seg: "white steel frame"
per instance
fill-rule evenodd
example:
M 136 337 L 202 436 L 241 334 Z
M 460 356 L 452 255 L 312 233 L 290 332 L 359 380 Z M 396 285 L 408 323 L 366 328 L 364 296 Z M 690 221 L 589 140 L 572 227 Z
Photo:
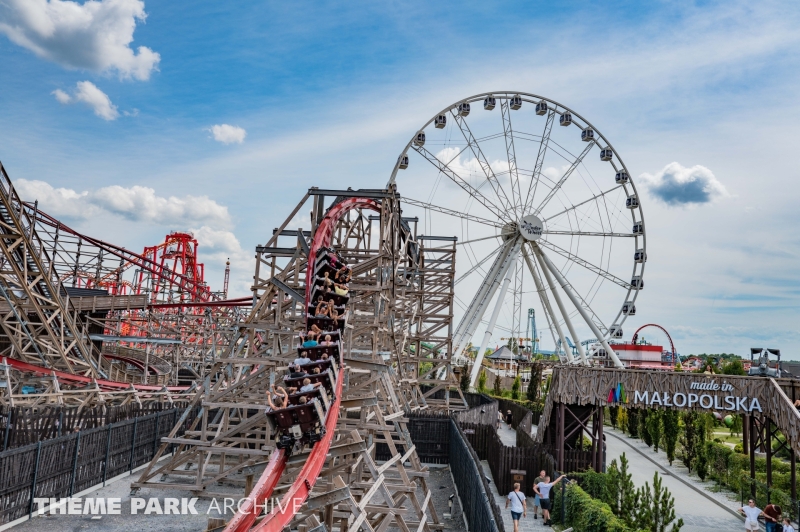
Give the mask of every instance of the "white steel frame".
M 498 91 L 479 94 L 461 100 L 437 113 L 419 131 L 425 131 L 439 115 L 444 115 L 452 126 L 452 136 L 463 136 L 465 144 L 451 160 L 442 160 L 428 148 L 414 143 L 415 134 L 401 153 L 401 158 L 414 151 L 433 166 L 440 177 L 444 176 L 463 190 L 480 206 L 498 217 L 494 220 L 439 205 L 432 199 L 425 201 L 404 197 L 404 202 L 424 210 L 459 218 L 465 223 L 481 224 L 498 231 L 499 247 L 476 262 L 455 284 L 474 272 L 481 271 L 493 256 L 493 261 L 471 299 L 452 339 L 452 355 L 454 362 L 466 360 L 464 352 L 482 321 L 492 301 L 496 301 L 471 373 L 471 383 L 475 382 L 484 354 L 494 329 L 509 286 L 514 280 L 513 313 L 521 314 L 522 273 L 525 266 L 533 278 L 537 293 L 549 323 L 564 347 L 566 362 L 588 364 L 589 360 L 573 322 L 576 317 L 585 323 L 599 341 L 615 366 L 623 367 L 610 342 L 610 323 L 621 326 L 627 316 L 622 311 L 623 302 L 636 300 L 640 289 L 624 279 L 624 275 L 580 256 L 549 241 L 548 235 L 564 235 L 572 237 L 634 238 L 634 249 L 646 251 L 646 235 L 623 231 L 589 230 L 547 230 L 548 222 L 590 204 L 604 205 L 608 216 L 607 196 L 613 191 L 624 192 L 624 196 L 639 196 L 629 172 L 609 141 L 590 122 L 568 107 L 546 97 L 520 92 Z M 612 179 L 603 190 L 564 207 L 557 213 L 542 219 L 543 231 L 539 240 L 529 241 L 523 236 L 518 227 L 523 217 L 532 214 L 539 216 L 568 180 L 583 164 L 590 152 L 597 152 L 601 149 L 611 149 L 614 157 L 609 162 L 614 172 L 624 171 L 629 176 L 627 182 L 617 183 Z M 565 112 L 572 115 L 571 125 L 583 131 L 590 129 L 595 133 L 556 180 L 543 175 L 545 156 L 549 151 L 562 148 L 550 138 L 553 126 Z M 596 275 L 600 283 L 607 281 L 623 287 L 625 295 L 612 322 L 604 322 L 592 309 L 588 301 L 568 280 L 572 266 L 578 266 Z M 489 95 L 496 99 L 503 131 L 490 137 L 476 138 L 466 116 L 459 114 L 459 103 L 473 103 L 471 113 L 484 112 L 482 102 Z M 512 124 L 511 97 L 520 96 L 524 105 L 548 104 L 542 133 L 535 135 L 516 131 Z M 508 170 L 500 172 L 492 168 L 481 142 L 504 137 Z M 539 143 L 533 170 L 524 170 L 518 167 L 519 146 L 515 146 L 515 138 Z M 452 163 L 463 154 L 477 161 L 484 182 L 479 185 L 459 173 Z M 644 222 L 640 199 L 636 208 L 630 209 L 631 223 Z M 631 276 L 643 276 L 645 263 L 633 261 Z M 569 351 L 564 326 L 579 351 L 575 360 Z M 388 185 L 397 182 L 401 166 L 396 163 Z M 560 270 L 549 257 L 549 253 L 568 263 Z M 524 318 L 512 315 L 512 327 L 519 328 Z M 525 192 L 520 178 L 524 171 L 530 180 Z M 493 237 L 485 237 L 458 243 L 464 245 Z M 456 297 L 465 292 L 456 287 Z M 519 331 L 511 330 L 511 336 L 519 336 Z M 416 159 L 408 164 L 425 164 Z M 560 291 L 568 297 L 562 300 Z

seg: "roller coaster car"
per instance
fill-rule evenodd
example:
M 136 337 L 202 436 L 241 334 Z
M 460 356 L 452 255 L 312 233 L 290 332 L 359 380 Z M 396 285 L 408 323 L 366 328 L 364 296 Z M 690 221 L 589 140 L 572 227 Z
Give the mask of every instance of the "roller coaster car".
M 315 267 L 315 273 L 321 276 L 324 271 L 328 271 L 332 274 L 348 264 L 338 255 L 326 250 L 319 253 L 316 258 Z
M 320 440 L 325 432 L 324 424 L 325 420 L 325 413 L 329 410 L 330 404 L 325 391 L 317 388 L 315 391 L 302 394 L 293 394 L 289 396 L 290 406 L 266 413 L 276 428 L 274 438 L 278 448 L 285 449 L 290 453 L 295 443 L 306 444 L 312 444 Z M 299 404 L 299 399 L 304 396 L 308 397 L 310 401 L 304 404 Z M 312 397 L 318 400 L 311 401 Z
M 314 361 L 321 361 L 323 354 L 327 354 L 330 359 L 333 359 L 340 363 L 340 347 L 338 341 L 330 346 L 320 346 L 302 349 L 308 358 Z
M 333 299 L 335 306 L 339 307 L 342 306 L 346 306 L 349 301 L 349 295 L 339 295 L 332 291 L 326 293 L 323 288 L 322 283 L 314 285 L 310 302 L 311 301 L 317 301 L 319 296 L 322 295 L 325 301 Z
M 751 348 L 751 366 L 748 372 L 748 376 L 757 376 L 779 378 L 782 373 L 780 359 L 780 349 Z M 776 356 L 776 362 L 774 366 L 770 367 L 769 354 Z M 756 355 L 758 355 L 758 361 L 755 360 Z
M 307 310 L 308 316 L 314 316 L 316 311 L 316 307 L 319 302 L 318 300 L 309 302 L 309 305 Z M 344 304 L 338 305 L 334 301 L 334 307 L 340 315 L 343 315 L 347 307 Z M 330 298 L 327 300 L 323 300 L 327 303 Z
M 331 262 L 336 265 L 340 266 L 349 264 L 341 256 L 337 251 L 330 247 L 326 247 L 324 248 L 320 248 L 317 254 L 317 261 L 324 260 Z
M 333 371 L 334 375 L 338 375 L 338 367 L 335 362 L 330 359 L 326 360 L 322 360 L 311 362 L 311 363 L 299 366 L 303 371 L 307 373 L 311 373 L 314 368 L 319 368 L 321 373 L 322 373 L 330 369 Z
M 344 316 L 340 316 L 335 324 L 333 319 L 326 317 L 311 317 L 309 316 L 306 321 L 309 328 L 313 325 L 317 325 L 322 330 L 326 332 L 339 331 L 343 331 L 345 327 L 346 323 Z
M 305 377 L 290 378 L 284 379 L 285 386 L 295 387 L 299 389 L 302 385 L 304 379 L 308 378 L 312 384 L 321 383 L 323 388 L 329 393 L 333 393 L 333 388 L 334 380 L 332 371 L 329 369 L 326 371 L 322 371 L 318 374 L 310 374 Z

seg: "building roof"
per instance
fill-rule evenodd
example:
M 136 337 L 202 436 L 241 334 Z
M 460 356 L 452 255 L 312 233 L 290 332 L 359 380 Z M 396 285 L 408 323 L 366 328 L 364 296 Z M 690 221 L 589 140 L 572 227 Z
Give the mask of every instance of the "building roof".
M 506 346 L 502 346 L 487 358 L 494 361 L 501 361 L 505 360 L 509 361 L 513 360 L 520 361 L 524 361 L 528 359 L 524 356 L 520 355 L 516 355 Z

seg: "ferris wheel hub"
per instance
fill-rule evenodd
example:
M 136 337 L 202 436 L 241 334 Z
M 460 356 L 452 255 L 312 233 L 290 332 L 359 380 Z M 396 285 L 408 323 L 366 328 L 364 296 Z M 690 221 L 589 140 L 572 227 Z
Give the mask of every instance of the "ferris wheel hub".
M 539 217 L 534 214 L 531 214 L 522 218 L 519 224 L 519 230 L 521 235 L 528 241 L 535 241 L 541 238 L 543 230 L 543 224 Z

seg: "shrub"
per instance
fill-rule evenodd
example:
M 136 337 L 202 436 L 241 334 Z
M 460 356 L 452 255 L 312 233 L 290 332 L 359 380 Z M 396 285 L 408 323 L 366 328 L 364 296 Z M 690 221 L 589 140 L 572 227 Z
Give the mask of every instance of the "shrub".
M 478 391 L 482 393 L 486 391 L 486 387 L 487 377 L 486 373 L 484 369 L 481 369 L 480 374 L 478 380 Z
M 511 394 L 511 399 L 518 400 L 520 396 L 521 383 L 521 379 L 519 375 L 517 375 L 512 385 Z
M 575 532 L 632 532 L 633 529 L 629 528 L 618 518 L 612 512 L 608 504 L 593 498 L 579 486 L 575 484 L 569 484 L 566 489 L 564 509 L 566 526 L 573 528 Z M 561 520 L 561 505 L 557 503 L 554 507 L 552 519 L 557 522 Z

